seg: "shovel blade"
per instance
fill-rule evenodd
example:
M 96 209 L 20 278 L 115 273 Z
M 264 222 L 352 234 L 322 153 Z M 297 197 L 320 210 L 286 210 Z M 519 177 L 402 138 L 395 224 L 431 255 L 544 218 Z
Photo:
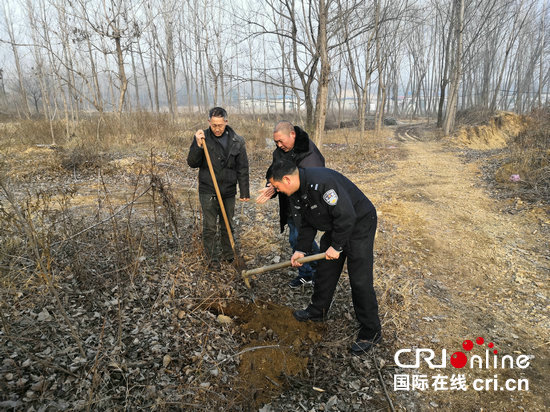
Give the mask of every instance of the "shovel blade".
M 242 256 L 236 254 L 233 263 L 233 265 L 238 272 L 241 273 L 241 272 L 246 270 L 247 269 L 246 264 Z

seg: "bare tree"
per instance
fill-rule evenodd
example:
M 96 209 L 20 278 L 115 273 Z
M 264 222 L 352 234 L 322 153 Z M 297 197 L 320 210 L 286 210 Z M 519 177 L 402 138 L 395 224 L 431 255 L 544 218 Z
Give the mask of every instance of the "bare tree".
M 547 37 L 546 34 L 546 15 L 548 8 L 548 3 L 546 2 L 543 6 L 541 14 L 541 18 L 539 36 L 539 48 L 540 52 L 539 61 L 539 74 L 537 96 L 537 102 L 539 107 L 542 107 L 543 103 L 542 98 L 544 79 L 544 69 L 545 45 Z M 1 71 L 0 73 L 0 79 L 1 77 Z
M 165 62 L 161 66 L 163 69 L 165 88 L 168 106 L 173 119 L 177 114 L 177 107 L 176 76 L 176 58 L 174 42 L 175 32 L 175 13 L 179 2 L 173 1 L 167 1 L 162 3 L 162 9 L 161 13 L 164 26 L 165 47 L 163 48 L 159 43 L 159 50 L 162 57 L 162 62 Z
M 523 7 L 525 3 L 525 0 L 521 0 L 518 5 L 516 4 L 510 14 L 512 21 L 512 28 L 508 33 L 508 38 L 504 52 L 504 56 L 498 76 L 490 106 L 491 110 L 495 110 L 497 107 L 497 100 L 499 96 L 505 70 L 507 67 L 508 60 L 513 47 L 521 31 L 521 29 L 526 22 L 528 14 L 524 12 Z
M 331 66 L 329 58 L 328 32 L 327 34 L 328 26 L 330 0 L 319 0 L 319 19 L 317 41 L 318 52 L 321 64 L 317 90 L 314 120 L 315 125 L 314 134 L 314 139 L 318 147 L 320 147 L 323 133 L 325 127 L 328 98 L 328 91 L 331 72 Z
M 280 110 L 286 115 L 290 113 L 310 131 L 315 141 L 320 145 L 330 101 L 334 95 L 331 109 L 338 107 L 338 120 L 343 117 L 343 99 L 353 93 L 361 132 L 365 130 L 371 102 L 376 98 L 375 126 L 381 128 L 386 110 L 396 114 L 401 111 L 416 115 L 437 110 L 439 125 L 451 132 L 456 111 L 474 106 L 491 109 L 510 108 L 522 111 L 544 104 L 550 84 L 547 5 L 539 0 L 456 0 L 415 2 L 410 0 L 375 0 L 368 2 L 357 0 L 269 0 L 219 4 L 209 0 L 155 0 L 148 2 L 121 0 L 27 0 L 13 13 L 14 1 L 4 0 L 0 9 L 4 24 L 0 29 L 0 40 L 13 57 L 13 68 L 3 65 L 3 80 L 10 89 L 17 85 L 17 109 L 30 117 L 32 81 L 27 76 L 35 76 L 41 91 L 33 94 L 34 102 L 49 121 L 64 112 L 66 123 L 78 118 L 81 108 L 94 109 L 98 112 L 142 109 L 142 102 L 151 110 L 160 111 L 165 105 L 174 117 L 178 114 L 178 99 L 191 110 L 206 110 L 211 103 L 226 105 L 231 97 L 249 98 L 251 112 L 267 111 L 271 117 L 273 95 L 281 96 Z
M 52 141 L 52 145 L 56 144 L 55 134 L 53 127 L 53 121 L 57 110 L 52 110 L 49 91 L 52 89 L 49 84 L 48 74 L 49 70 L 45 67 L 47 63 L 43 54 L 44 49 L 40 47 L 41 42 L 39 29 L 44 26 L 39 24 L 39 20 L 34 14 L 34 10 L 33 5 L 30 0 L 27 0 L 26 5 L 27 16 L 29 20 L 34 47 L 33 46 L 34 57 L 36 65 L 34 70 L 34 74 L 38 80 L 44 116 L 49 123 L 50 129 L 50 134 Z M 43 12 L 43 7 L 38 7 L 37 13 Z
M 458 101 L 458 95 L 462 72 L 462 54 L 463 40 L 464 18 L 464 0 L 455 0 L 454 8 L 455 12 L 452 26 L 454 30 L 454 40 L 456 49 L 451 67 L 450 93 L 443 128 L 445 134 L 448 135 L 454 126 Z
M 79 0 L 81 16 L 93 31 L 96 34 L 103 40 L 108 40 L 112 42 L 113 48 L 108 48 L 107 43 L 104 43 L 105 47 L 103 51 L 105 57 L 112 54 L 115 58 L 117 68 L 116 72 L 118 80 L 117 84 L 118 92 L 117 112 L 121 115 L 124 107 L 128 83 L 125 66 L 125 56 L 131 49 L 131 45 L 139 35 L 140 27 L 140 23 L 133 10 L 139 8 L 140 3 L 132 5 L 125 0 L 104 0 L 101 4 L 101 8 L 89 8 L 89 3 L 85 0 Z M 91 16 L 92 9 L 94 13 Z
M 16 39 L 12 20 L 11 19 L 12 12 L 11 14 L 10 6 L 8 0 L 3 2 L 3 12 L 6 30 L 9 37 L 9 43 L 11 47 L 14 58 L 14 63 L 15 63 L 18 82 L 19 89 L 18 89 L 22 99 L 24 113 L 27 118 L 29 118 L 31 112 L 26 90 L 24 86 L 24 77 Z

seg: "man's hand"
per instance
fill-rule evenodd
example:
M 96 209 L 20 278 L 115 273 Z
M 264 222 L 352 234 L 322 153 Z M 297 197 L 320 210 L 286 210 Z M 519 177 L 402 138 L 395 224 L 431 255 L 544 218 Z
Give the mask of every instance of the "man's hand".
M 205 138 L 205 135 L 203 130 L 198 130 L 195 134 L 195 138 L 198 146 L 201 148 L 204 147 L 202 146 Z
M 336 251 L 332 246 L 328 248 L 325 253 L 326 255 L 326 259 L 329 260 L 335 260 L 339 258 L 341 252 Z
M 291 263 L 293 267 L 298 267 L 302 266 L 302 263 L 297 262 L 297 260 L 305 256 L 302 252 L 297 251 L 292 255 L 291 259 Z
M 240 201 L 245 202 L 249 201 L 251 199 L 249 198 L 239 198 Z
M 260 195 L 256 198 L 256 203 L 261 204 L 265 203 L 265 202 L 271 198 L 272 198 L 275 193 L 275 189 L 269 182 L 268 185 L 264 188 L 259 191 Z

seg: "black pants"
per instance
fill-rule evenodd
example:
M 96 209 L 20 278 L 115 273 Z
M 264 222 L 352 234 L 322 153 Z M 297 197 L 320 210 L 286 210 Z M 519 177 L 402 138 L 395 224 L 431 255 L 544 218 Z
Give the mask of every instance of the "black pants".
M 329 310 L 337 284 L 343 269 L 344 263 L 347 257 L 348 271 L 352 294 L 352 299 L 356 317 L 360 324 L 358 339 L 367 339 L 372 338 L 381 331 L 380 321 L 378 315 L 378 305 L 373 284 L 373 251 L 377 220 L 376 210 L 359 220 L 353 233 L 337 260 L 322 260 L 318 261 L 313 294 L 309 310 L 316 314 L 322 314 L 326 316 Z M 327 250 L 331 244 L 331 232 L 326 232 L 321 239 L 321 251 Z
M 204 251 L 207 257 L 212 260 L 219 260 L 216 238 L 217 227 L 219 223 L 220 231 L 221 255 L 223 259 L 232 259 L 234 255 L 229 238 L 219 203 L 216 195 L 206 194 L 199 194 L 200 201 L 203 215 L 203 243 Z M 235 203 L 235 196 L 223 199 L 224 206 L 231 230 L 233 231 L 233 219 Z

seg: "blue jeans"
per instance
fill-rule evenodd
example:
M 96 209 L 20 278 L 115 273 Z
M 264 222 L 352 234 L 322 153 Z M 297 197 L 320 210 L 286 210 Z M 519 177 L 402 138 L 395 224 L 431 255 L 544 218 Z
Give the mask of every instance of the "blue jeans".
M 298 230 L 292 217 L 288 217 L 287 223 L 289 228 L 289 242 L 292 248 L 293 253 L 296 249 L 296 247 L 298 236 Z M 302 266 L 298 268 L 298 273 L 300 277 L 310 278 L 313 279 L 315 272 L 316 262 L 302 264 Z M 312 253 L 314 254 L 321 253 L 318 244 L 314 241 L 312 245 Z

